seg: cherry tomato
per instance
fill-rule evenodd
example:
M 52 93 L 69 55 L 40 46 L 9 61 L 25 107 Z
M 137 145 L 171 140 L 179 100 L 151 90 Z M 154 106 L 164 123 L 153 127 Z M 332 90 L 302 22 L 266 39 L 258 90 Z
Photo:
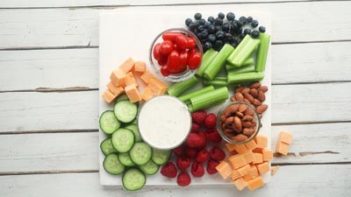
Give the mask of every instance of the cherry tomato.
M 160 57 L 160 48 L 161 44 L 159 43 L 157 43 L 154 47 L 153 51 L 153 55 L 156 60 L 158 60 Z
M 167 61 L 167 56 L 163 55 L 160 55 L 159 59 L 157 60 L 159 65 L 162 67 L 162 66 L 166 65 Z
M 170 74 L 169 70 L 167 65 L 163 66 L 160 70 L 161 74 L 164 76 L 169 76 Z
M 169 40 L 175 42 L 177 36 L 180 35 L 181 35 L 181 33 L 175 32 L 166 32 L 162 34 L 163 41 L 164 40 Z
M 188 59 L 188 63 L 187 61 L 189 68 L 193 70 L 198 68 L 200 66 L 201 60 L 201 54 L 198 52 L 193 53 Z
M 187 48 L 191 49 L 195 48 L 196 44 L 195 39 L 192 37 L 188 37 L 187 40 Z
M 179 51 L 173 50 L 169 56 L 168 57 L 167 66 L 168 64 L 168 71 L 169 69 L 170 73 L 175 74 L 181 72 L 184 68 L 185 67 L 186 69 L 186 66 L 182 66 L 180 61 L 180 56 L 178 52 Z
M 170 54 L 173 50 L 173 43 L 171 41 L 167 40 L 165 41 L 163 41 L 160 47 L 160 53 L 164 55 L 166 55 Z
M 185 66 L 187 65 L 188 52 L 184 51 L 180 53 L 180 65 Z
M 187 37 L 185 35 L 181 34 L 179 35 L 178 35 L 176 39 L 176 43 L 179 49 L 185 49 L 187 46 Z

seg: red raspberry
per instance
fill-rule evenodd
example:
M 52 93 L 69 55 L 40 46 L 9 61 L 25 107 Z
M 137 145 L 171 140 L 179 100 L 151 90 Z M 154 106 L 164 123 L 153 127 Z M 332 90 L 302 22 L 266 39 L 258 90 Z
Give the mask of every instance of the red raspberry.
M 196 157 L 198 151 L 196 149 L 192 148 L 188 148 L 186 149 L 185 150 L 186 156 L 190 158 L 192 158 Z
M 204 121 L 207 115 L 206 111 L 196 111 L 198 112 L 193 112 L 192 114 L 192 118 L 193 122 L 197 123 L 198 124 L 202 124 Z
M 178 168 L 182 170 L 186 170 L 190 165 L 191 161 L 189 158 L 183 157 L 178 157 L 176 161 L 177 163 Z
M 209 154 L 207 150 L 205 149 L 201 149 L 203 150 L 199 151 L 196 157 L 196 161 L 200 163 L 202 163 L 208 160 L 209 158 Z
M 206 128 L 215 128 L 216 126 L 217 117 L 216 116 L 214 113 L 211 113 L 207 115 L 204 121 L 204 124 Z
M 195 162 L 193 162 L 191 169 L 191 174 L 195 177 L 201 177 L 203 176 L 205 172 L 204 168 L 201 163 Z
M 213 143 L 217 143 L 221 142 L 222 138 L 218 132 L 217 130 L 211 130 L 213 131 L 206 132 L 206 136 L 207 140 L 213 142 Z
M 208 174 L 213 174 L 217 173 L 216 167 L 217 167 L 218 164 L 219 166 L 219 162 L 214 160 L 210 159 L 207 164 L 207 170 Z
M 182 145 L 173 149 L 173 153 L 177 156 L 182 156 L 184 153 L 184 149 L 186 148 Z
M 162 175 L 169 178 L 175 178 L 177 175 L 177 169 L 174 163 L 173 162 L 169 162 L 167 163 L 162 167 L 161 172 Z
M 200 128 L 199 124 L 195 123 L 192 123 L 191 132 L 197 132 L 201 129 Z
M 191 179 L 188 173 L 186 172 L 180 172 L 178 176 L 177 181 L 178 185 L 183 187 L 189 185 L 191 183 Z
M 215 147 L 212 148 L 210 152 L 210 158 L 215 160 L 218 161 L 224 160 L 225 156 L 225 154 L 223 150 L 215 146 Z
M 188 147 L 193 148 L 200 148 L 204 146 L 205 144 L 206 146 L 206 138 L 203 134 L 197 133 L 190 133 L 187 138 L 186 143 Z

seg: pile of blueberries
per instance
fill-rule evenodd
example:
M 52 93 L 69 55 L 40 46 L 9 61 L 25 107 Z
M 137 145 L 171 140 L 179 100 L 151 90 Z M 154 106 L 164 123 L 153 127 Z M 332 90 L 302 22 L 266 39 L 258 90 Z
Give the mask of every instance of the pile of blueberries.
M 251 37 L 256 38 L 259 36 L 259 32 L 264 32 L 266 31 L 264 26 L 259 26 L 258 20 L 254 20 L 251 16 L 248 17 L 242 16 L 236 20 L 235 14 L 232 12 L 228 12 L 225 17 L 225 13 L 219 12 L 217 18 L 210 16 L 206 20 L 202 17 L 201 13 L 196 13 L 194 16 L 194 20 L 188 17 L 185 21 L 187 28 L 191 31 L 198 37 L 202 44 L 204 52 L 208 49 L 212 48 L 218 51 L 222 48 L 225 43 L 229 43 L 235 48 L 246 35 L 250 35 Z

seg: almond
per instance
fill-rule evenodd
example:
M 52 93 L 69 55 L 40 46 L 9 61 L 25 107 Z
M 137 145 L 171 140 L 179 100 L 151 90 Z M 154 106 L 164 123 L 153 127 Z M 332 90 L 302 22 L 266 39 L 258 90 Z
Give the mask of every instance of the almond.
M 254 97 L 249 94 L 250 93 L 245 92 L 243 94 L 245 99 L 246 97 L 247 101 L 248 99 L 250 103 L 252 103 L 254 99 Z
M 245 128 L 249 128 L 253 126 L 251 121 L 244 121 L 242 124 L 243 127 Z
M 249 108 L 243 112 L 245 113 L 243 114 L 253 116 L 254 114 L 253 110 Z
M 252 103 L 252 104 L 256 106 L 260 106 L 262 104 L 258 99 L 254 99 Z
M 243 101 L 244 99 L 244 97 L 242 93 L 239 92 L 234 95 L 236 96 L 234 96 L 236 101 Z
M 239 135 L 234 136 L 232 139 L 236 141 L 241 142 L 246 140 L 249 138 L 247 136 L 242 134 L 237 134 Z
M 235 116 L 237 117 L 234 117 L 234 126 L 237 130 L 238 131 L 242 131 L 242 123 L 239 117 Z
M 249 93 L 250 91 L 250 89 L 246 87 L 241 91 L 244 95 L 244 93 Z
M 243 112 L 247 109 L 247 105 L 243 104 L 240 104 L 238 110 L 238 111 L 242 113 Z
M 263 104 L 261 105 L 256 108 L 256 112 L 260 114 L 261 114 L 267 110 L 268 106 L 265 104 Z
M 256 89 L 260 87 L 261 86 L 260 82 L 256 82 L 252 84 L 251 83 L 250 88 L 255 88 Z
M 265 95 L 263 91 L 258 91 L 258 98 L 261 102 L 265 101 Z
M 244 114 L 240 112 L 236 112 L 236 114 L 239 118 L 243 118 L 244 116 Z
M 241 87 L 236 88 L 235 92 L 242 92 L 244 88 L 245 87 L 239 86 Z
M 244 121 L 249 121 L 253 120 L 253 117 L 250 115 L 245 115 L 243 118 Z
M 224 121 L 226 125 L 231 124 L 236 122 L 233 121 L 235 121 L 234 117 L 230 117 L 228 118 Z
M 250 90 L 250 94 L 254 97 L 257 98 L 258 96 L 258 90 L 256 89 L 251 88 Z
M 262 86 L 257 89 L 264 92 L 266 92 L 268 91 L 268 87 L 266 86 Z
M 244 128 L 243 130 L 243 134 L 244 134 L 249 137 L 255 132 L 255 130 L 251 128 Z

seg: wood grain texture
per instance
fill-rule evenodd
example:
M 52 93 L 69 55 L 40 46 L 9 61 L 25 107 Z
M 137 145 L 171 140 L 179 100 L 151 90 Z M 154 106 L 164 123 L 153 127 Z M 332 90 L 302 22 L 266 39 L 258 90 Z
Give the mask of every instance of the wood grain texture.
M 98 49 L 85 48 L 85 49 L 36 50 L 10 51 L 0 51 L 0 87 L 0 91 L 37 90 L 41 87 L 45 87 L 55 90 L 58 88 L 65 89 L 70 89 L 74 88 L 83 89 L 91 89 L 98 88 Z M 272 45 L 272 80 L 273 84 L 299 83 L 343 81 L 351 81 L 351 68 L 349 65 L 351 58 L 351 42 L 335 42 L 331 43 L 320 43 Z M 18 81 L 25 81 L 25 83 L 18 83 Z
M 12 48 L 32 48 L 86 46 L 98 46 L 98 14 L 102 9 L 44 9 L 39 12 L 35 9 L 24 10 L 10 9 L 5 9 L 0 12 L 0 23 L 2 27 L 0 30 L 0 37 L 1 49 Z M 262 4 L 258 6 L 254 4 L 241 4 L 233 5 L 233 9 L 242 10 L 255 10 L 271 14 L 273 19 L 273 42 L 305 42 L 316 41 L 347 40 L 351 40 L 351 28 L 346 28 L 351 22 L 351 13 L 348 8 L 351 6 L 351 2 L 346 1 L 340 2 L 308 2 L 294 3 L 272 4 Z M 216 5 L 204 5 L 200 7 L 196 5 L 192 6 L 171 6 L 173 12 L 185 11 L 189 12 L 189 16 L 193 15 L 194 10 L 201 11 L 209 8 L 216 9 Z M 159 10 L 169 9 L 169 7 L 150 7 L 133 7 L 136 13 L 142 11 L 156 12 Z M 329 13 L 333 13 L 333 18 L 326 14 L 326 9 Z M 115 11 L 123 11 L 123 8 L 116 8 Z M 335 20 L 335 18 L 341 19 L 343 20 Z M 217 10 L 221 10 L 219 6 Z
M 231 186 L 211 188 L 207 187 L 173 188 L 146 188 L 139 192 L 133 193 L 127 193 L 116 187 L 104 188 L 98 184 L 98 173 L 89 173 L 77 174 L 74 173 L 70 174 L 36 175 L 10 176 L 0 176 L 0 192 L 3 196 L 10 197 L 17 197 L 24 194 L 28 197 L 46 196 L 57 197 L 63 196 L 67 197 L 86 196 L 84 197 L 109 196 L 124 196 L 128 195 L 135 196 L 188 196 L 192 197 L 199 196 L 207 197 L 220 196 L 235 196 L 237 193 L 235 188 Z M 267 186 L 254 192 L 245 191 L 240 193 L 240 196 L 247 197 L 260 197 L 264 196 L 277 197 L 294 197 L 298 196 L 319 197 L 329 197 L 331 196 L 344 197 L 348 196 L 351 191 L 351 180 L 347 175 L 351 173 L 351 165 L 310 165 L 308 166 L 282 166 Z
M 98 152 L 100 151 L 98 147 L 98 132 L 87 133 L 63 133 L 41 134 L 11 135 L 0 135 L 0 173 L 1 174 L 43 172 L 78 171 L 99 170 L 98 159 Z M 275 157 L 272 163 L 277 164 L 291 163 L 295 164 L 308 163 L 350 162 L 351 162 L 351 132 L 350 132 L 351 123 L 335 123 L 333 124 L 292 125 L 273 126 L 272 137 L 272 148 L 275 149 L 276 140 L 280 131 L 287 130 L 293 134 L 294 139 L 287 157 Z

